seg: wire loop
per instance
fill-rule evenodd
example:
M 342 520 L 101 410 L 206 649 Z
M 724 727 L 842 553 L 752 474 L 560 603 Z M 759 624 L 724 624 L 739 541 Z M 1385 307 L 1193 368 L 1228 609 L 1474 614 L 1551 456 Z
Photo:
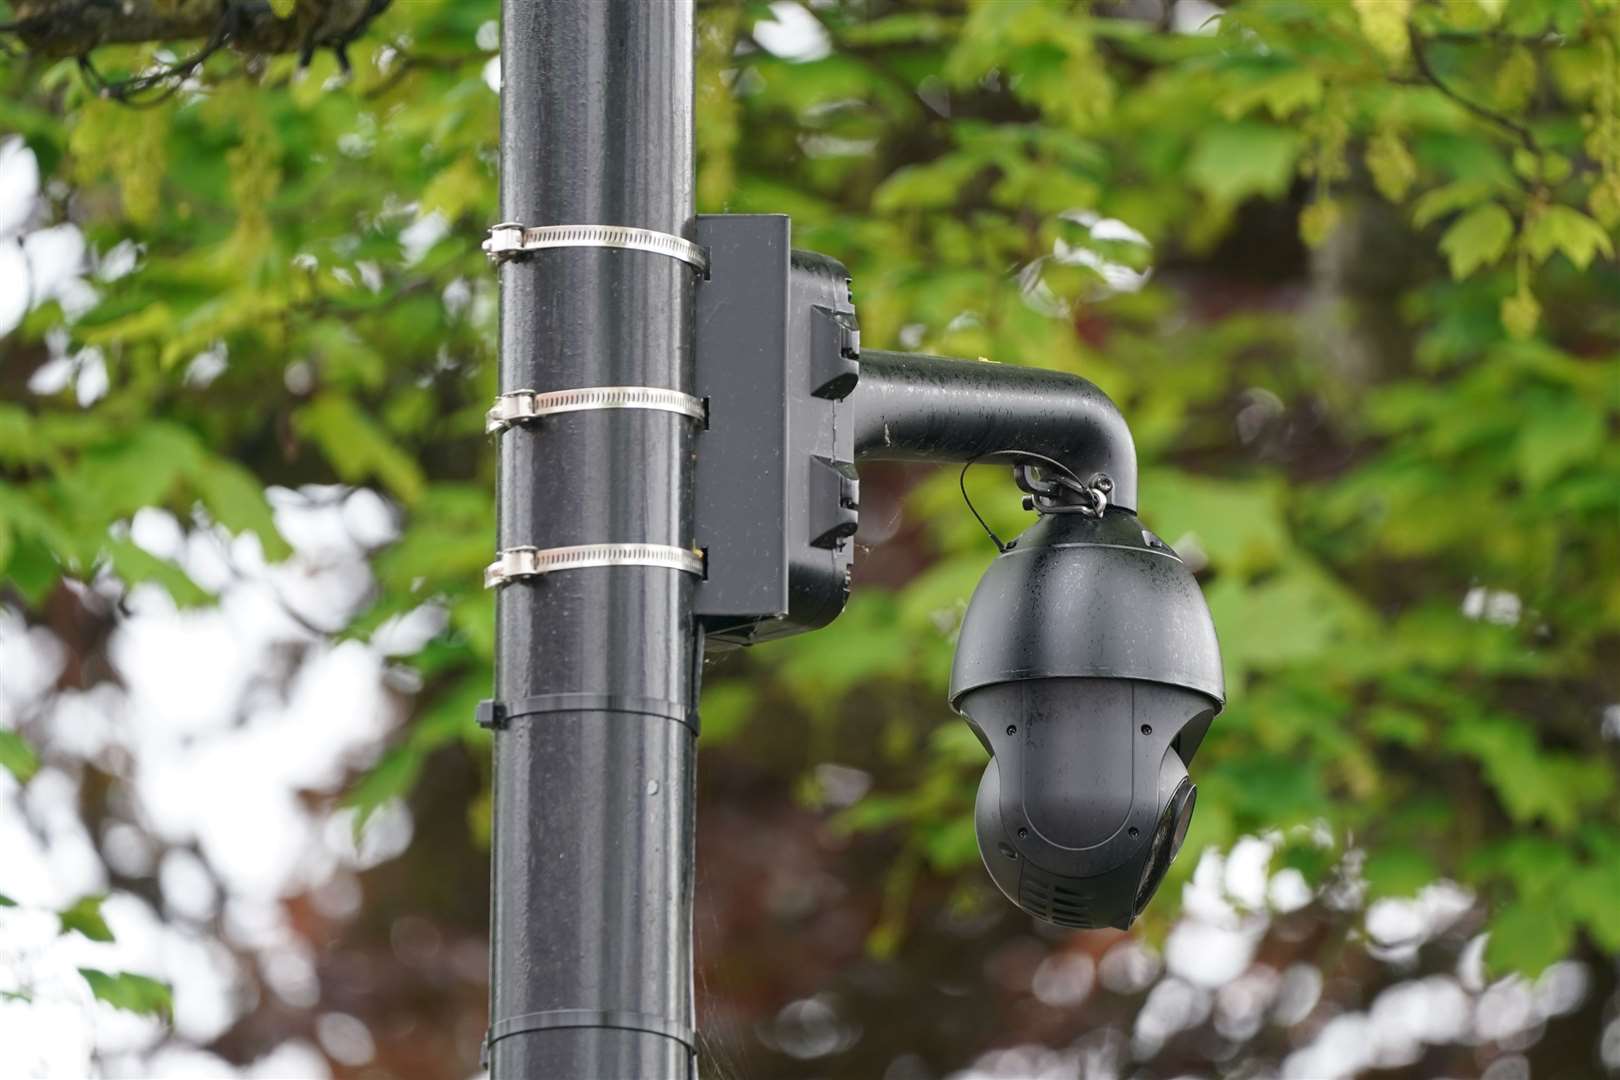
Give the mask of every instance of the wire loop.
M 1111 477 L 1100 471 L 1084 482 L 1066 465 L 1045 455 L 1029 451 L 1002 449 L 978 454 L 965 462 L 959 475 L 959 487 L 967 507 L 1000 553 L 1004 553 L 1015 545 L 1016 541 L 1004 542 L 989 525 L 971 501 L 964 483 L 968 468 L 986 459 L 1004 456 L 1035 461 L 1018 460 L 1013 465 L 1014 482 L 1025 493 L 1024 508 L 1042 515 L 1072 514 L 1100 518 L 1107 509 L 1114 485 Z M 1046 473 L 1047 468 L 1057 471 L 1052 476 Z

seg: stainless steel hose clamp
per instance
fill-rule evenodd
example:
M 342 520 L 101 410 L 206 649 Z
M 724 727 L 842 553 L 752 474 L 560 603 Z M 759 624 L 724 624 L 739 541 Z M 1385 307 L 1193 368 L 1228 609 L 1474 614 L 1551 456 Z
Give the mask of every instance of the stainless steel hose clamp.
M 540 576 L 559 571 L 597 567 L 632 566 L 647 566 L 671 569 L 701 577 L 704 572 L 704 560 L 701 551 L 668 545 L 639 543 L 604 543 L 539 549 L 528 545 L 499 550 L 496 560 L 485 571 L 485 588 L 496 588 L 515 580 Z
M 637 227 L 602 225 L 568 225 L 527 227 L 520 223 L 506 222 L 491 227 L 482 248 L 492 261 L 498 264 L 530 252 L 554 248 L 587 247 L 645 251 L 667 256 L 689 264 L 701 272 L 707 272 L 708 263 L 707 252 L 703 247 L 679 236 Z
M 486 433 L 498 433 L 512 426 L 556 414 L 595 410 L 634 409 L 662 411 L 683 415 L 702 422 L 706 420 L 706 405 L 702 399 L 671 389 L 634 386 L 609 386 L 555 391 L 541 393 L 530 389 L 519 389 L 499 395 L 486 415 Z

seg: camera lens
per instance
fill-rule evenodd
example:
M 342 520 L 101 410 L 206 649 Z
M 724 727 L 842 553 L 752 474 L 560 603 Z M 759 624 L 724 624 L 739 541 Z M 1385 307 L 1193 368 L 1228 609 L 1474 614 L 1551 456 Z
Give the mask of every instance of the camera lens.
M 1135 913 L 1139 915 L 1154 895 L 1185 840 L 1196 798 L 1196 788 L 1188 778 L 1183 778 L 1173 793 L 1160 817 L 1151 842 L 1150 852 L 1139 883 L 1134 905 Z

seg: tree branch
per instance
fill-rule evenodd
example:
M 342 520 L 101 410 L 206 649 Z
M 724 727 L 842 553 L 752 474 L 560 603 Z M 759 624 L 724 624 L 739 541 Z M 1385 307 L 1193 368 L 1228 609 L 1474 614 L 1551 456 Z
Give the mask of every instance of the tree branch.
M 291 16 L 278 18 L 267 0 L 13 0 L 14 21 L 0 25 L 0 33 L 11 33 L 35 55 L 50 57 L 80 57 L 103 45 L 197 40 L 208 42 L 220 35 L 221 27 L 228 27 L 228 44 L 239 51 L 258 54 L 298 52 L 307 57 L 320 47 L 339 50 L 360 34 L 374 17 L 387 7 L 389 0 L 297 0 Z
M 1415 28 L 1408 26 L 1412 57 L 1422 78 L 1446 97 L 1472 114 L 1495 125 L 1514 136 L 1533 154 L 1540 157 L 1542 151 L 1536 138 L 1529 128 L 1502 114 L 1464 96 L 1440 79 L 1430 63 L 1424 48 L 1425 41 Z

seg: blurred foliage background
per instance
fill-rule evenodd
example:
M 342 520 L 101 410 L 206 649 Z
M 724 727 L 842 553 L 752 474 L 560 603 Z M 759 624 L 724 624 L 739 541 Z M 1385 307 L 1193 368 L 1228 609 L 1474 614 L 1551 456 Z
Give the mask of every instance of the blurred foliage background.
M 1221 634 L 1231 699 L 1197 761 L 1200 802 L 1182 861 L 1135 935 L 1046 933 L 1003 903 L 979 868 L 969 814 L 984 755 L 942 701 L 955 627 L 993 550 L 960 503 L 955 476 L 899 465 L 866 469 L 855 599 L 829 630 L 724 658 L 706 670 L 699 848 L 700 1007 L 709 1075 L 729 1077 L 1157 1076 L 1600 1076 L 1620 1069 L 1614 954 L 1620 951 L 1620 439 L 1620 274 L 1620 6 L 1610 0 L 1095 0 L 1089 3 L 832 0 L 699 5 L 699 209 L 792 214 L 796 241 L 850 266 L 866 344 L 1063 368 L 1097 381 L 1131 419 L 1143 465 L 1142 516 L 1198 569 Z M 118 100 L 96 90 L 173 62 L 184 46 L 101 46 L 93 72 L 20 46 L 0 60 L 0 126 L 38 159 L 42 195 L 16 236 L 69 223 L 83 233 L 89 293 L 6 279 L 28 302 L 0 349 L 0 604 L 59 639 L 70 658 L 51 692 L 78 693 L 119 677 L 104 653 L 125 590 L 155 584 L 179 606 L 210 605 L 217 590 L 131 538 L 130 519 L 163 507 L 187 528 L 253 535 L 267 562 L 297 557 L 265 492 L 372 489 L 387 498 L 398 534 L 368 550 L 368 585 L 320 638 L 364 641 L 413 612 L 438 612 L 437 632 L 390 664 L 406 674 L 401 723 L 341 787 L 306 797 L 366 814 L 403 801 L 419 823 L 412 847 L 361 875 L 366 902 L 342 918 L 303 916 L 328 1001 L 357 955 L 385 973 L 343 1005 L 376 1033 L 374 1061 L 332 1065 L 339 1076 L 455 1077 L 473 1072 L 484 985 L 399 960 L 399 918 L 476 945 L 484 929 L 488 746 L 471 715 L 489 685 L 492 606 L 478 575 L 491 554 L 493 461 L 480 421 L 494 388 L 495 282 L 477 247 L 495 210 L 498 60 L 493 0 L 395 2 L 338 57 L 220 53 Z M 0 723 L 0 760 L 22 785 L 44 766 L 117 789 L 130 766 L 64 745 L 43 702 Z M 270 992 L 250 994 L 212 1052 L 245 1062 L 314 1021 Z M 968 487 L 1000 532 L 1028 520 L 1000 470 L 975 469 Z M 138 802 L 81 799 L 81 813 L 141 820 Z M 260 984 L 251 950 L 214 921 L 248 985 Z M 107 891 L 153 892 L 114 871 Z M 1459 1001 L 1457 1023 L 1422 1026 Z

